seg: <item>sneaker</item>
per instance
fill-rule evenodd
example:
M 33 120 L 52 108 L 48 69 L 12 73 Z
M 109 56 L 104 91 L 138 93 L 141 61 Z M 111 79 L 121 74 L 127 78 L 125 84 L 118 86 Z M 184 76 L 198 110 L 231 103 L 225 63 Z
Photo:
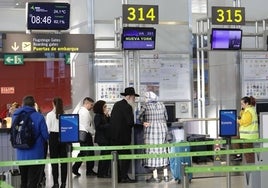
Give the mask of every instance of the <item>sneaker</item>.
M 241 155 L 237 155 L 231 160 L 236 161 L 242 161 L 242 156 Z
M 169 182 L 170 180 L 169 181 L 169 176 L 164 176 L 164 178 L 163 178 L 165 182 Z
M 148 179 L 146 179 L 146 182 L 149 183 L 160 183 L 161 181 L 161 179 L 159 178 L 155 178 L 152 176 Z

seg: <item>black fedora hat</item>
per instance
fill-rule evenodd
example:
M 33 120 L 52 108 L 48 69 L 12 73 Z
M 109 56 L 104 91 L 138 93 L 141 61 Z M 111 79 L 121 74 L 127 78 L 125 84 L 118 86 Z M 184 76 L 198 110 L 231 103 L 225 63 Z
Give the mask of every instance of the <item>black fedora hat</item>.
M 130 95 L 133 95 L 139 97 L 139 95 L 135 93 L 135 89 L 132 87 L 127 87 L 126 89 L 125 87 L 125 92 L 123 93 L 119 93 L 124 96 Z

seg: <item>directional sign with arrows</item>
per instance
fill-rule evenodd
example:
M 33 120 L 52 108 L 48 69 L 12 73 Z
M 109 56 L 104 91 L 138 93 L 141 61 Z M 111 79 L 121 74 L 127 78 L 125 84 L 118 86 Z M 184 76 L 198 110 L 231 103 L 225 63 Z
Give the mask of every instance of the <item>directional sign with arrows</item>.
M 14 44 L 10 47 L 15 51 L 16 51 L 20 48 L 19 47 L 15 41 Z
M 13 33 L 3 33 L 2 36 L 3 45 L 2 48 L 2 53 L 23 53 L 21 54 L 28 53 L 45 53 L 49 52 L 60 53 L 89 53 L 94 52 L 94 34 L 35 34 Z
M 8 55 L 4 55 L 4 64 L 7 65 L 20 65 L 24 64 L 24 59 L 23 55 L 18 55 L 10 54 Z

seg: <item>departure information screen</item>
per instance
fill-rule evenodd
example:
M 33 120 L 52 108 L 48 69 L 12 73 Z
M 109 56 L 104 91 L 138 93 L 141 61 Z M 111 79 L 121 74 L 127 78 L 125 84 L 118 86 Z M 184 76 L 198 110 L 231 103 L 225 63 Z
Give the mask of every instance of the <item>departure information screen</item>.
M 29 2 L 27 5 L 27 29 L 32 30 L 65 30 L 69 29 L 70 9 L 70 4 L 66 3 L 58 3 L 38 2 Z
M 155 49 L 155 45 L 156 31 L 154 28 L 143 28 L 125 27 L 124 29 L 123 27 L 122 40 L 122 48 L 126 50 L 151 50 Z

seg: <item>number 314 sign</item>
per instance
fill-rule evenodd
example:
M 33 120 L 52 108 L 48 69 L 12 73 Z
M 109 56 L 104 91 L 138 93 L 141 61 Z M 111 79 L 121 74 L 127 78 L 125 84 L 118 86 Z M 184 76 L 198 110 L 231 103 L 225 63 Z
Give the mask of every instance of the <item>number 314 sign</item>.
M 154 5 L 138 5 L 124 4 L 123 7 L 123 23 L 126 24 L 158 24 L 158 6 Z

